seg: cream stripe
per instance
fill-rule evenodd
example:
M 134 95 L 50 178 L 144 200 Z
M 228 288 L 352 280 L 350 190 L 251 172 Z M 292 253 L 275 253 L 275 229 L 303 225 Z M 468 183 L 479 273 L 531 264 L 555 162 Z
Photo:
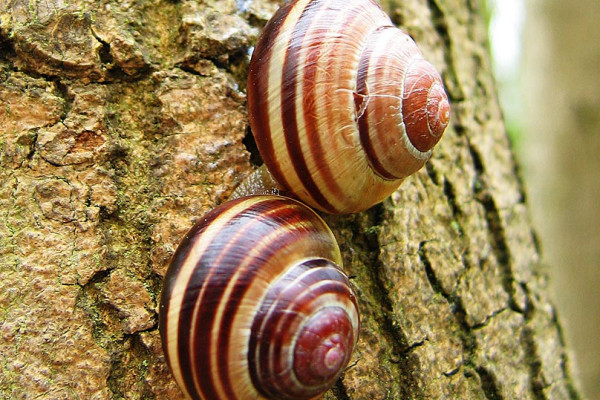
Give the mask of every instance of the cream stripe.
M 183 302 L 191 277 L 193 274 L 197 261 L 204 253 L 208 245 L 227 223 L 243 210 L 261 202 L 266 200 L 259 198 L 248 198 L 248 199 L 234 206 L 225 213 L 218 216 L 202 234 L 202 242 L 195 241 L 190 251 L 183 262 L 173 286 L 173 290 L 169 302 L 169 307 L 167 313 L 167 320 L 168 353 L 174 376 L 180 387 L 188 397 L 192 397 L 186 387 L 180 367 L 180 362 L 178 353 L 179 341 L 178 331 L 180 322 L 178 318 L 183 307 Z M 200 387 L 195 374 L 193 374 L 196 391 L 201 392 Z M 202 298 L 203 288 L 198 298 Z
M 242 345 L 239 338 L 232 334 L 229 344 L 230 348 L 236 349 L 236 353 L 244 353 L 244 368 L 237 371 L 230 371 L 230 378 L 232 382 L 246 382 L 253 388 L 251 393 L 262 399 L 260 395 L 254 391 L 252 380 L 249 373 L 247 355 L 249 350 L 247 346 L 249 341 L 250 330 L 254 317 L 258 312 L 268 291 L 262 279 L 256 277 L 249 284 L 243 299 L 254 299 L 250 302 L 242 301 L 247 304 L 254 303 L 254 309 L 244 309 L 243 313 L 236 314 L 234 322 L 231 327 L 232 332 L 248 331 L 248 337 Z M 328 231 L 329 239 L 336 249 L 334 236 L 317 214 L 312 214 L 311 219 L 299 221 L 294 224 L 283 225 L 282 228 L 289 231 L 309 229 L 313 231 L 315 226 Z M 292 264 L 282 262 L 281 255 L 275 255 L 272 259 L 272 263 L 264 265 L 261 272 L 265 274 L 265 266 L 271 268 L 266 272 L 269 276 L 269 283 L 276 281 L 282 276 L 288 273 L 288 269 Z M 261 242 L 261 247 L 268 248 L 281 234 L 282 230 L 276 229 Z M 246 399 L 250 390 L 244 385 L 234 388 L 239 399 Z M 306 253 L 311 251 L 311 240 L 308 236 L 300 248 Z M 238 365 L 235 354 L 231 351 L 229 361 L 231 365 Z M 295 252 L 288 248 L 281 248 L 281 253 Z M 302 207 L 294 202 L 286 206 L 295 208 Z M 246 270 L 246 264 L 240 264 L 239 271 Z M 339 259 L 339 250 L 333 254 Z M 262 253 L 257 246 L 257 253 Z M 248 262 L 254 261 L 248 257 Z M 247 314 L 253 318 L 246 318 Z M 222 310 L 217 313 L 222 315 Z M 287 259 L 292 255 L 288 254 Z M 322 226 L 315 225 L 320 223 Z M 298 245 L 298 241 L 294 245 Z
M 309 315 L 301 316 L 300 320 L 301 322 L 298 327 L 294 327 L 295 333 L 290 342 L 284 345 L 280 352 L 287 358 L 284 365 L 290 366 L 290 371 L 282 371 L 285 373 L 292 372 L 294 363 L 293 361 L 295 344 L 299 336 L 309 319 L 323 308 L 332 307 L 338 307 L 344 309 L 349 315 L 353 326 L 357 331 L 358 327 L 358 317 L 356 306 L 348 299 L 336 292 L 325 291 L 312 301 Z M 318 291 L 322 287 L 326 287 L 333 284 L 340 285 L 344 285 L 344 281 L 328 279 L 326 280 L 321 280 L 309 286 L 305 287 L 303 291 L 298 293 L 294 298 L 299 298 L 309 293 Z M 335 267 L 329 266 L 308 269 L 288 283 L 291 287 L 302 281 L 309 275 L 317 274 Z M 274 364 L 275 356 L 275 349 L 270 341 L 268 351 L 268 364 L 267 369 L 271 376 L 275 371 L 276 365 Z M 266 312 L 261 326 L 258 331 L 261 332 L 272 316 L 274 309 L 279 307 L 280 304 L 276 299 Z M 282 325 L 283 320 L 280 320 L 278 324 L 270 334 L 275 336 L 280 335 L 281 331 L 290 329 L 290 324 Z M 296 387 L 302 387 L 303 385 L 296 377 L 294 373 L 290 373 L 290 378 Z M 309 257 L 299 261 L 298 264 L 312 260 L 320 259 L 317 257 Z M 344 276 L 341 270 L 336 269 L 340 276 Z M 298 303 L 293 302 L 289 305 L 292 307 Z M 285 310 L 278 310 L 278 312 L 285 312 Z
M 406 132 L 405 125 L 403 121 L 402 126 L 403 130 L 402 139 L 405 147 L 414 158 L 421 160 L 427 160 L 432 155 L 433 149 L 423 152 L 416 148 L 412 143 Z M 411 64 L 421 60 L 419 57 L 411 57 L 411 62 L 407 64 L 404 70 L 405 72 L 411 70 Z M 402 103 L 400 103 L 400 116 L 402 116 Z M 404 92 L 406 89 L 403 84 L 403 91 L 402 96 L 404 96 Z
M 296 127 L 302 154 L 308 169 L 311 170 L 314 163 L 311 156 L 311 151 L 306 130 L 305 112 L 303 103 L 304 97 L 304 77 L 306 61 L 310 47 L 303 43 L 298 53 L 297 67 L 295 76 L 296 86 L 295 106 L 296 120 Z M 310 26 L 307 26 L 304 40 L 311 40 L 315 24 L 318 24 L 325 12 L 323 9 L 313 15 Z M 297 181 L 294 187 L 303 188 L 302 192 L 314 203 L 319 204 L 313 195 L 312 191 L 307 189 L 296 172 L 295 168 L 291 168 Z M 288 160 L 292 160 L 292 157 L 286 147 L 286 154 L 282 155 Z M 319 190 L 323 193 L 318 181 L 312 177 Z M 317 70 L 316 81 L 319 82 L 319 75 Z M 297 30 L 293 34 L 298 35 Z M 320 98 L 315 100 L 319 102 Z
M 285 59 L 292 35 L 295 34 L 294 28 L 307 5 L 310 3 L 310 0 L 304 0 L 297 3 L 292 7 L 278 33 L 276 40 L 274 41 L 269 60 L 268 86 L 269 112 L 269 125 L 271 137 L 270 139 L 273 143 L 275 164 L 280 165 L 280 170 L 285 174 L 285 178 L 292 188 L 298 188 L 303 186 L 290 160 L 287 148 L 285 136 L 282 133 L 283 129 L 283 125 L 281 113 L 283 67 L 285 63 Z
M 318 297 L 314 302 L 317 306 L 312 310 L 311 315 L 320 311 L 320 309 L 331 307 L 338 307 L 345 310 L 350 315 L 352 323 L 353 331 L 357 330 L 358 326 L 354 323 L 358 320 L 353 318 L 357 316 L 354 304 L 349 301 L 344 301 L 344 298 L 337 293 L 327 292 Z M 308 318 L 303 318 L 301 324 L 297 328 L 293 338 L 289 345 L 288 358 L 288 365 L 293 366 L 294 349 L 298 338 L 309 320 Z M 331 281 L 323 281 L 310 287 L 305 290 L 307 292 L 312 290 L 316 287 L 331 285 Z M 293 372 L 290 376 L 295 385 L 299 387 L 303 386 L 294 373 Z M 272 362 L 275 357 L 270 357 L 271 365 L 271 370 L 274 370 L 274 366 Z M 274 353 L 272 346 L 270 349 L 270 353 Z M 341 285 L 343 282 L 333 281 Z M 352 351 L 353 347 L 351 347 L 347 350 Z M 356 340 L 356 335 L 354 335 Z
M 402 178 L 394 162 L 389 156 L 389 149 L 381 139 L 391 134 L 397 135 L 405 150 L 417 160 L 427 160 L 432 152 L 421 152 L 413 146 L 408 137 L 403 117 L 402 98 L 406 88 L 404 86 L 405 79 L 404 75 L 410 66 L 405 60 L 390 56 L 397 53 L 390 54 L 390 47 L 398 45 L 394 42 L 407 36 L 403 34 L 399 35 L 398 29 L 387 29 L 381 33 L 376 47 L 373 47 L 367 79 L 367 83 L 371 83 L 372 87 L 377 87 L 377 82 L 387 82 L 400 80 L 401 85 L 397 93 L 392 93 L 389 85 L 379 86 L 376 93 L 371 95 L 372 104 L 376 104 L 376 98 L 390 98 L 394 100 L 395 106 L 393 117 L 396 123 L 395 132 L 386 131 L 387 124 L 377 125 L 378 114 L 375 109 L 367 113 L 369 132 L 375 156 L 377 160 L 388 174 Z M 403 76 L 399 76 L 398 70 L 398 65 L 402 65 Z M 395 153 L 401 155 L 403 150 L 399 149 Z M 411 59 L 410 55 L 406 55 L 406 59 Z M 377 69 L 373 69 L 373 65 L 377 65 Z M 384 157 L 387 152 L 388 157 Z
M 272 246 L 272 242 L 282 234 L 282 230 L 277 229 L 257 242 L 250 248 L 245 256 L 238 265 L 235 272 L 230 278 L 227 285 L 224 290 L 216 310 L 211 335 L 213 336 L 222 334 L 218 329 L 222 324 L 225 311 L 230 302 L 231 295 L 238 281 L 246 279 L 246 276 L 250 270 L 249 266 L 253 263 L 260 259 L 260 255 L 264 253 L 264 250 Z M 221 362 L 218 350 L 215 346 L 210 354 L 211 363 L 209 364 L 216 369 L 212 371 L 213 376 L 219 376 L 219 379 L 214 381 L 217 385 L 217 391 L 226 399 L 225 390 L 222 383 L 224 378 L 219 375 L 218 366 Z M 290 204 L 283 204 L 283 205 L 262 214 L 259 217 L 263 220 L 267 219 L 270 213 L 275 214 L 286 208 L 290 208 Z M 241 352 L 246 355 L 248 342 L 244 342 L 241 348 L 230 344 L 230 357 L 235 352 Z M 232 244 L 240 236 L 247 233 L 244 231 L 239 231 L 231 240 Z M 243 378 L 243 381 L 252 383 L 247 369 Z M 232 333 L 242 331 L 242 329 L 236 329 L 234 322 L 231 328 Z M 251 287 L 257 276 L 253 276 L 251 281 L 245 283 Z M 229 376 L 232 383 L 237 383 L 239 378 Z M 296 225 L 285 225 L 289 230 L 296 229 Z M 231 335 L 231 340 L 240 340 L 236 335 Z M 222 249 L 222 253 L 227 253 L 227 247 Z M 248 315 L 253 315 L 256 313 L 249 313 L 245 310 L 243 311 Z M 239 303 L 239 305 L 245 304 L 243 298 Z M 234 386 L 232 389 L 237 395 L 237 391 Z M 247 298 L 247 291 L 244 297 Z M 253 393 L 253 395 L 258 395 L 258 393 Z
M 329 79 L 338 85 L 335 93 L 326 85 L 317 85 L 319 103 L 317 119 L 321 124 L 321 136 L 328 150 L 327 162 L 335 172 L 337 181 L 341 184 L 344 197 L 334 197 L 325 184 L 323 174 L 319 174 L 319 178 L 315 179 L 321 190 L 333 206 L 340 210 L 356 209 L 362 206 L 361 201 L 365 192 L 372 189 L 371 182 L 376 179 L 361 148 L 359 131 L 355 121 L 355 107 L 353 95 L 356 91 L 356 80 L 361 54 L 371 33 L 383 24 L 389 24 L 389 18 L 380 10 L 367 2 L 357 1 L 349 1 L 345 8 L 356 7 L 348 12 L 338 13 L 339 17 L 332 25 L 332 31 L 341 32 L 350 32 L 351 40 L 346 35 L 331 37 L 332 42 L 325 50 L 332 54 L 327 58 L 322 54 L 320 70 L 330 75 L 334 74 Z M 359 14 L 351 26 L 344 26 L 348 14 Z M 339 53 L 350 52 L 351 49 L 355 52 L 340 57 Z M 332 113 L 332 108 L 346 111 Z M 334 104 L 324 102 L 328 99 L 333 99 Z
M 328 22 L 329 30 L 322 39 L 315 79 L 318 83 L 314 85 L 315 101 L 315 115 L 306 115 L 303 106 L 304 84 L 304 67 L 300 68 L 297 77 L 297 86 L 296 111 L 298 118 L 298 130 L 302 152 L 317 188 L 336 210 L 343 209 L 345 200 L 334 195 L 329 189 L 326 180 L 325 171 L 317 168 L 317 161 L 313 155 L 306 131 L 306 118 L 315 119 L 318 132 L 318 136 L 326 152 L 330 154 L 336 153 L 345 147 L 343 133 L 334 131 L 333 127 L 340 127 L 344 123 L 351 129 L 353 128 L 354 108 L 354 101 L 352 93 L 355 87 L 359 51 L 354 54 L 345 54 L 344 60 L 336 60 L 331 53 L 347 52 L 351 49 L 348 36 L 340 36 L 339 32 L 344 32 L 346 28 L 347 16 L 356 13 L 361 4 L 347 4 L 344 12 L 335 13 L 330 10 L 323 11 L 314 18 L 312 26 L 308 29 L 306 37 L 314 36 L 314 25 L 322 28 L 323 21 Z M 325 164 L 335 172 L 338 166 L 333 164 L 330 159 L 325 155 Z M 306 59 L 309 46 L 303 46 L 300 61 Z M 336 113 L 331 119 L 332 109 L 338 111 L 344 109 L 345 113 Z M 342 82 L 342 76 L 349 73 L 350 77 Z M 325 80 L 333 82 L 333 85 L 322 84 Z M 343 161 L 352 164 L 352 160 L 347 159 Z M 349 89 L 345 93 L 341 88 Z M 333 100 L 333 105 L 327 100 Z M 335 184 L 339 186 L 337 178 Z M 323 37 L 323 32 L 318 34 Z M 333 122 L 328 125 L 329 120 Z

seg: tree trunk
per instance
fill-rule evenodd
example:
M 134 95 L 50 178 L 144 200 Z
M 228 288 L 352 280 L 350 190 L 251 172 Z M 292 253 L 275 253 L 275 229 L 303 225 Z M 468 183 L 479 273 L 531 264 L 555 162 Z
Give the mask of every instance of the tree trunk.
M 0 0 L 0 130 L 1 273 L 0 288 L 0 397 L 51 399 L 176 399 L 182 397 L 170 375 L 161 350 L 157 325 L 157 300 L 166 266 L 180 239 L 197 219 L 221 202 L 252 169 L 256 154 L 249 139 L 244 90 L 249 48 L 278 4 L 265 1 L 155 1 L 66 3 L 59 1 L 32 2 Z M 577 398 L 557 317 L 548 296 L 546 272 L 540 267 L 538 249 L 498 105 L 490 67 L 482 5 L 476 2 L 406 0 L 384 2 L 393 19 L 412 35 L 430 60 L 441 70 L 453 105 L 452 125 L 425 169 L 413 176 L 386 202 L 358 215 L 326 217 L 339 240 L 347 271 L 359 295 L 362 320 L 361 336 L 350 366 L 326 399 L 470 398 L 509 399 Z
M 528 178 L 533 221 L 540 234 L 545 262 L 551 267 L 552 282 L 558 309 L 563 317 L 565 338 L 574 354 L 576 375 L 581 381 L 583 391 L 591 399 L 600 399 L 600 312 L 600 297 L 598 289 L 600 285 L 600 209 L 598 201 L 600 194 L 600 156 L 600 76 L 597 71 L 600 58 L 600 3 L 596 0 L 578 0 L 566 2 L 559 0 L 536 0 L 527 2 L 529 19 L 525 32 L 524 50 L 523 87 L 526 133 L 523 142 L 524 175 Z

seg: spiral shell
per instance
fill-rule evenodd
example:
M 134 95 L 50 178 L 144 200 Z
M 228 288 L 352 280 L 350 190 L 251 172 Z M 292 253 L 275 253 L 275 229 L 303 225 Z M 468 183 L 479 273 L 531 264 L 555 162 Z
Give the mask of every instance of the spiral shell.
M 167 361 L 178 384 L 189 399 L 309 399 L 328 389 L 340 375 L 347 364 L 358 337 L 359 320 L 356 299 L 347 278 L 340 269 L 341 257 L 333 234 L 319 216 L 299 202 L 280 196 L 253 196 L 230 201 L 208 213 L 188 233 L 178 248 L 165 277 L 160 308 L 160 332 Z
M 431 150 L 441 137 L 449 121 L 450 109 L 440 76 L 433 66 L 425 60 L 412 39 L 395 27 L 381 8 L 371 0 L 301 0 L 285 3 L 266 25 L 259 39 L 251 60 L 248 82 L 248 102 L 251 128 L 263 159 L 276 181 L 295 197 L 311 206 L 330 213 L 346 213 L 364 210 L 381 201 L 397 188 L 405 177 L 419 170 L 431 156 Z

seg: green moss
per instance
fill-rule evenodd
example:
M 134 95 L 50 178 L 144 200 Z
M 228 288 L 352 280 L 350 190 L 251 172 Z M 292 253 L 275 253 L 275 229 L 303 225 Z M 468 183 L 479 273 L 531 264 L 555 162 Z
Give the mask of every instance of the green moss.
M 379 235 L 383 227 L 376 225 L 373 226 L 369 226 L 364 230 L 364 234 L 367 235 Z

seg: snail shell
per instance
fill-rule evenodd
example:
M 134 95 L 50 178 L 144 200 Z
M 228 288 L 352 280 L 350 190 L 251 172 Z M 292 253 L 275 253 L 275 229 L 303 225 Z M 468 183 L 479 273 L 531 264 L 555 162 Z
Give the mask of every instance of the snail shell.
M 209 212 L 190 230 L 178 248 L 165 277 L 160 308 L 160 333 L 167 360 L 177 382 L 189 399 L 308 399 L 326 391 L 340 375 L 347 364 L 358 337 L 359 319 L 356 298 L 344 273 L 340 270 L 341 256 L 334 236 L 322 219 L 310 209 L 297 201 L 279 196 L 253 196 L 230 201 Z
M 248 81 L 248 102 L 251 128 L 266 166 L 285 192 L 322 211 L 333 213 L 348 213 L 364 210 L 381 201 L 392 193 L 406 177 L 420 169 L 431 156 L 431 150 L 441 137 L 449 121 L 450 109 L 441 78 L 433 66 L 425 60 L 412 39 L 395 27 L 382 9 L 371 0 L 300 0 L 285 3 L 267 24 L 258 40 L 251 60 Z

